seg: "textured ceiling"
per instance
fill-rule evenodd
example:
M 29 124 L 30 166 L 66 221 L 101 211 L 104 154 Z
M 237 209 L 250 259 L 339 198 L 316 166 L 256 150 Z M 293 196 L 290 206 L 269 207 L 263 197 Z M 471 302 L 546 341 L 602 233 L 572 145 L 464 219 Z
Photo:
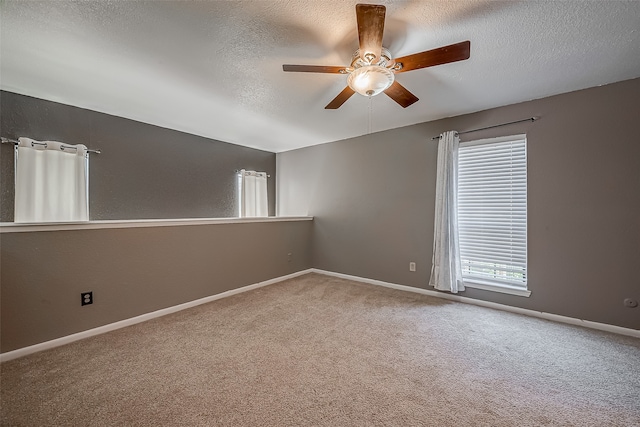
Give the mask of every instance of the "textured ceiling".
M 387 6 L 384 45 L 397 57 L 470 39 L 470 60 L 399 74 L 397 80 L 421 99 L 405 110 L 383 94 L 370 99 L 356 94 L 337 110 L 323 109 L 346 85 L 346 76 L 333 74 L 283 73 L 281 64 L 347 65 L 357 46 L 355 1 L 283 0 L 257 1 L 116 1 L 51 2 L 1 1 L 0 87 L 10 91 L 81 107 L 225 141 L 276 152 L 317 144 L 604 84 L 640 77 L 640 1 L 501 2 L 497 1 L 369 1 Z

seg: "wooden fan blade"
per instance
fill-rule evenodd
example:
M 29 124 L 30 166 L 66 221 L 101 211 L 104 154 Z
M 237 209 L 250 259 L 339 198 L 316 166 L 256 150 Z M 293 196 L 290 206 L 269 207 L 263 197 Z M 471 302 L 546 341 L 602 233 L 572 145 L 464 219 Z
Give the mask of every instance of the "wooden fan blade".
M 402 67 L 395 72 L 398 73 L 439 65 L 468 59 L 470 56 L 470 41 L 466 41 L 450 45 L 435 49 L 398 58 L 395 59 L 396 64 L 401 63 Z
M 336 109 L 338 108 L 356 92 L 348 86 L 347 87 L 324 108 L 326 109 Z
M 365 56 L 368 53 L 375 55 L 376 60 L 380 58 L 381 54 L 385 17 L 386 7 L 381 5 L 375 5 L 357 4 L 356 7 L 357 22 L 359 41 L 360 55 L 362 59 L 366 59 Z
M 387 89 L 383 92 L 395 101 L 404 108 L 406 108 L 419 100 L 417 97 L 396 81 Z
M 296 65 L 284 64 L 283 67 L 283 71 L 288 72 L 303 72 L 326 73 L 346 73 L 345 67 L 331 66 L 326 66 L 304 65 Z

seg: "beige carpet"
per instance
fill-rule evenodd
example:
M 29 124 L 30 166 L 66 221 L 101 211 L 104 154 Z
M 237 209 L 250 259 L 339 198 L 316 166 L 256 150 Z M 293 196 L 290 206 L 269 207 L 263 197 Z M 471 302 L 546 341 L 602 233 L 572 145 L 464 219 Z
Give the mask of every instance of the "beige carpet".
M 2 426 L 402 426 L 640 426 L 640 340 L 444 300 L 311 274 L 58 348 L 1 364 Z

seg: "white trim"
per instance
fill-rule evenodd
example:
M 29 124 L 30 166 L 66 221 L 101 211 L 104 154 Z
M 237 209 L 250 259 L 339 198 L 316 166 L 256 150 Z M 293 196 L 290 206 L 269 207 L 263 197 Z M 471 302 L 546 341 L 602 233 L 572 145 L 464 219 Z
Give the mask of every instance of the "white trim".
M 181 226 L 199 225 L 222 224 L 250 223 L 300 221 L 311 221 L 314 217 L 306 216 L 292 216 L 290 217 L 266 217 L 244 218 L 196 218 L 174 219 L 152 219 L 130 220 L 107 220 L 67 223 L 29 223 L 31 224 L 4 222 L 0 224 L 0 233 L 32 232 L 70 230 L 97 229 L 133 228 L 152 227 Z
M 640 338 L 640 330 L 628 328 L 564 316 L 506 305 L 440 292 L 391 283 L 382 281 L 344 274 L 327 271 L 314 268 L 310 270 L 315 273 L 361 282 L 379 286 L 426 295 L 458 302 L 470 304 L 530 316 L 563 323 L 609 332 L 633 337 Z
M 463 279 L 465 288 L 466 287 L 508 294 L 519 296 L 528 297 L 532 294 L 530 290 L 513 286 L 499 284 L 483 283 L 477 281 L 469 279 Z
M 276 283 L 310 273 L 312 269 L 308 269 L 249 285 L 185 303 L 155 311 L 120 321 L 59 338 L 0 354 L 0 362 L 3 362 L 25 356 L 34 353 L 50 349 L 77 341 L 86 338 L 98 335 L 166 315 L 224 298 Z

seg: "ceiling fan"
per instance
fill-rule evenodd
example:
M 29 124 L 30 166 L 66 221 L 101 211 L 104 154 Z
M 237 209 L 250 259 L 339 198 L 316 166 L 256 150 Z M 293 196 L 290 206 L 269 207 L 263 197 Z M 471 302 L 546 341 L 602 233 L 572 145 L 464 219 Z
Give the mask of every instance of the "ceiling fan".
M 347 87 L 324 108 L 327 109 L 337 109 L 356 92 L 362 95 L 371 97 L 383 92 L 404 108 L 409 106 L 418 101 L 417 97 L 395 80 L 395 74 L 409 71 L 468 59 L 470 55 L 470 41 L 466 41 L 406 56 L 398 58 L 393 58 L 388 50 L 382 46 L 386 7 L 381 5 L 356 4 L 357 25 L 359 40 L 359 49 L 354 53 L 351 65 L 347 67 L 333 66 L 299 65 L 283 64 L 283 72 L 306 72 L 348 74 Z

